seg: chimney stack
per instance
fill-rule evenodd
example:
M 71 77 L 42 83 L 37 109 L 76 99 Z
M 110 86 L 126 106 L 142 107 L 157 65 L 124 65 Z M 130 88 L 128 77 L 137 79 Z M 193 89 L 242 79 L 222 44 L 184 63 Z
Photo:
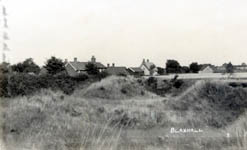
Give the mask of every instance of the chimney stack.
M 107 65 L 108 69 L 110 66 L 109 62 Z
M 115 67 L 115 63 L 112 63 L 112 67 Z
M 96 60 L 95 56 L 92 56 L 91 61 L 93 64 L 94 62 L 95 64 Z
M 69 62 L 68 61 L 68 59 L 65 59 L 65 63 Z
M 145 63 L 145 59 L 143 59 L 143 63 Z
M 77 62 L 77 57 L 75 57 L 74 60 L 74 62 Z
M 149 62 L 149 59 L 147 59 L 147 62 Z

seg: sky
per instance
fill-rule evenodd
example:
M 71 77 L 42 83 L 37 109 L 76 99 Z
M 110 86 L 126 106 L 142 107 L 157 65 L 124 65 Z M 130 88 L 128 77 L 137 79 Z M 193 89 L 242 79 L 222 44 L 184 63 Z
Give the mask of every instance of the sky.
M 167 59 L 175 59 L 179 61 L 181 65 L 188 65 L 192 62 L 207 63 L 218 65 L 231 61 L 234 64 L 240 64 L 247 61 L 247 0 L 3 0 L 6 6 L 8 14 L 9 34 L 10 40 L 8 43 L 11 50 L 9 54 L 11 63 L 16 63 L 31 57 L 38 65 L 43 65 L 46 60 L 52 56 L 72 60 L 75 56 L 80 61 L 88 61 L 93 54 L 102 64 L 114 63 L 118 66 L 129 66 L 127 67 L 139 66 L 144 58 L 149 59 L 158 66 L 164 67 Z

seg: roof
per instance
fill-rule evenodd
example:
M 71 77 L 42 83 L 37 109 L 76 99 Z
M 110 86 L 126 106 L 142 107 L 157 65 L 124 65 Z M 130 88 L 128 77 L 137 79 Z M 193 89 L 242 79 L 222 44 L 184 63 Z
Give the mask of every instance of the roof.
M 143 72 L 143 70 L 139 67 L 130 67 L 129 69 L 133 72 Z
M 151 62 L 144 62 L 143 66 L 144 64 L 150 71 L 151 67 L 152 66 L 154 65 L 155 67 L 155 64 Z
M 217 68 L 211 65 L 203 65 L 200 70 L 201 71 L 202 71 L 208 67 L 210 67 L 214 72 L 216 69 Z
M 126 67 L 108 67 L 106 70 L 107 73 L 114 75 L 118 75 L 123 74 L 127 75 L 130 73 L 128 72 Z
M 92 63 L 90 62 L 69 62 L 75 70 L 86 70 L 86 66 L 88 63 Z M 99 62 L 95 62 L 94 64 L 96 65 L 98 69 L 106 68 L 103 64 Z

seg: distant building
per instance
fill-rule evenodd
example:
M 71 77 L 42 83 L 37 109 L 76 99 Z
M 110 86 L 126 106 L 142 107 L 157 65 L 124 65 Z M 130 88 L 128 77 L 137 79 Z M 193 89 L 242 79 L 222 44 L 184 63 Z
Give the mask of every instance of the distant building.
M 144 71 L 139 67 L 131 67 L 127 70 L 129 71 L 131 75 L 136 76 L 143 76 L 144 75 Z
M 40 70 L 39 75 L 47 75 L 48 74 L 48 70 L 44 67 L 43 66 Z
M 66 70 L 69 75 L 73 77 L 77 76 L 81 74 L 87 74 L 86 66 L 88 63 L 92 63 L 96 65 L 96 66 L 99 71 L 100 72 L 104 71 L 106 68 L 102 63 L 98 62 L 96 62 L 96 58 L 93 56 L 92 55 L 91 61 L 85 62 L 80 62 L 76 59 L 78 58 L 74 58 L 74 61 L 67 62 L 65 66 Z
M 247 72 L 247 65 L 244 63 L 240 64 L 242 65 L 233 65 L 234 69 L 234 72 Z
M 205 65 L 205 67 L 204 65 L 198 73 L 200 74 L 207 73 L 214 73 L 215 72 L 215 68 L 213 66 L 209 65 Z
M 247 65 L 244 63 L 240 64 L 242 65 L 233 65 L 234 72 L 237 73 L 243 72 L 247 72 Z M 221 66 L 216 67 L 216 72 L 219 73 L 226 73 L 226 71 L 227 63 L 225 63 Z
M 157 75 L 158 73 L 157 74 L 157 69 L 154 63 L 150 62 L 149 59 L 145 60 L 144 58 L 142 64 L 141 62 L 140 68 L 144 71 L 144 75 L 148 76 L 153 75 Z
M 130 75 L 126 67 L 122 66 L 115 66 L 114 62 L 111 67 L 108 63 L 107 67 L 108 68 L 104 71 L 110 75 L 126 75 L 124 76 Z

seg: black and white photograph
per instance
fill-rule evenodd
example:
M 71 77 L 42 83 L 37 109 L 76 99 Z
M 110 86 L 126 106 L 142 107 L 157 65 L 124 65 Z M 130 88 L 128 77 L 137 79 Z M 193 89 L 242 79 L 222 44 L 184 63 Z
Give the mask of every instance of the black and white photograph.
M 247 150 L 247 0 L 242 0 L 0 0 L 0 150 Z

